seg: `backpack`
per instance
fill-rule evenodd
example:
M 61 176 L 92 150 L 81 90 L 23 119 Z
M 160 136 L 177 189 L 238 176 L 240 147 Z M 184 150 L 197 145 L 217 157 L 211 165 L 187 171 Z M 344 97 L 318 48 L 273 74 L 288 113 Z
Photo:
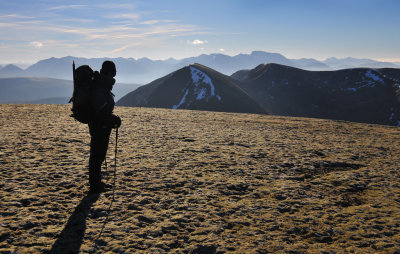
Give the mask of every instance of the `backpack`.
M 85 124 L 89 123 L 91 113 L 90 104 L 92 92 L 93 80 L 94 71 L 87 65 L 83 65 L 79 67 L 75 70 L 75 65 L 73 61 L 73 85 L 74 87 L 73 94 L 69 102 L 70 104 L 72 101 L 72 106 L 71 110 L 72 112 L 71 117 L 80 122 Z

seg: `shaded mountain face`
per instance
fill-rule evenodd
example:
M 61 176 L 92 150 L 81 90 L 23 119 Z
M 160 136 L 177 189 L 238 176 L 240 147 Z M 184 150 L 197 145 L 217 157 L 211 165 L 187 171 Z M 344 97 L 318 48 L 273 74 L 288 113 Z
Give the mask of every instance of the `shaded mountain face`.
M 360 122 L 394 125 L 400 125 L 400 82 L 396 78 L 400 76 L 400 69 L 375 69 L 363 68 L 334 71 L 308 71 L 275 64 L 266 64 L 247 71 L 238 71 L 231 76 L 236 79 L 239 86 L 273 114 L 282 115 L 323 118 L 345 120 Z
M 233 82 L 231 78 L 199 64 L 194 64 L 178 70 L 166 76 L 140 88 L 126 95 L 117 102 L 117 105 L 124 106 L 135 106 L 160 108 L 183 109 L 247 113 L 266 113 L 266 111 L 255 101 Z

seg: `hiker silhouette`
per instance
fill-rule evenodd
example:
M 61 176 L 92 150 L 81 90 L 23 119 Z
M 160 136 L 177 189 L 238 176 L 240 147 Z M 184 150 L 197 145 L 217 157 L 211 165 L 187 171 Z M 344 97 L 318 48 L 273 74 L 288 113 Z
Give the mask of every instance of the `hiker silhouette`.
M 91 137 L 90 147 L 89 170 L 89 175 L 90 193 L 98 193 L 103 192 L 110 188 L 111 186 L 102 182 L 101 179 L 101 166 L 105 159 L 108 147 L 110 134 L 112 128 L 119 128 L 121 124 L 121 118 L 113 114 L 115 104 L 114 100 L 114 96 L 111 91 L 115 82 L 116 69 L 115 64 L 111 61 L 104 61 L 100 72 L 96 71 L 93 78 L 92 93 L 90 104 L 91 113 L 89 122 L 88 124 Z

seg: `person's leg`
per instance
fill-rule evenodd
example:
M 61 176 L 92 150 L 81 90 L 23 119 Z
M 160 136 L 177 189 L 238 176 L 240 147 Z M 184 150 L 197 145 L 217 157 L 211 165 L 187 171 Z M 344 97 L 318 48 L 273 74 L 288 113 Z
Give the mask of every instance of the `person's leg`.
M 101 165 L 105 158 L 108 149 L 109 137 L 111 132 L 111 128 L 104 128 L 96 126 L 91 126 L 91 131 L 90 129 L 91 137 L 90 151 L 89 168 L 89 182 L 91 190 L 98 189 L 102 187 L 101 178 Z

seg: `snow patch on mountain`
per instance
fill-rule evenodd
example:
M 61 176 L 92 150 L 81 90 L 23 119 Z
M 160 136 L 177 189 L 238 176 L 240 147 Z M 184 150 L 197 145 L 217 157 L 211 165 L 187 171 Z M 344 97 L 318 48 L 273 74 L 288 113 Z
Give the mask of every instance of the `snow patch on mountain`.
M 384 83 L 382 82 L 384 82 L 382 78 L 374 73 L 373 74 L 372 70 L 368 70 L 365 74 L 366 77 L 375 81 L 376 82 Z
M 197 95 L 196 100 L 200 100 L 205 98 L 206 96 L 207 89 L 205 88 L 201 88 L 199 92 L 198 90 L 194 92 L 198 94 Z
M 221 96 L 217 95 L 215 91 L 215 87 L 210 77 L 206 74 L 200 70 L 194 67 L 190 66 L 190 68 L 192 83 L 187 87 L 183 96 L 178 104 L 172 106 L 172 109 L 178 109 L 183 105 L 190 106 L 194 100 L 201 101 L 199 100 L 204 100 L 208 102 L 210 98 L 215 97 L 219 100 L 221 100 Z
M 208 75 L 196 68 L 191 66 L 190 68 L 191 74 L 192 79 L 195 86 L 194 92 L 196 96 L 196 100 L 201 100 L 206 99 L 207 102 L 209 98 L 210 97 L 217 97 L 218 100 L 221 100 L 221 97 L 215 93 L 215 87 L 211 79 Z M 210 90 L 210 92 L 208 96 L 207 91 Z M 203 85 L 205 83 L 206 87 Z
M 392 121 L 395 115 L 396 114 L 392 112 L 390 118 L 389 116 L 389 121 Z
M 185 92 L 185 93 L 181 100 L 177 105 L 173 105 L 172 108 L 172 109 L 176 109 L 180 107 L 184 102 L 185 104 L 186 96 L 187 96 L 189 91 L 188 90 L 187 88 Z
M 361 89 L 367 87 L 376 87 L 377 84 L 384 84 L 384 80 L 378 75 L 377 76 L 377 72 L 372 70 L 368 70 L 364 73 L 360 73 L 363 74 L 362 79 L 361 81 L 355 82 L 355 86 L 356 85 L 358 86 L 354 88 L 350 88 L 340 89 L 343 90 L 351 91 L 355 92 L 359 89 Z

